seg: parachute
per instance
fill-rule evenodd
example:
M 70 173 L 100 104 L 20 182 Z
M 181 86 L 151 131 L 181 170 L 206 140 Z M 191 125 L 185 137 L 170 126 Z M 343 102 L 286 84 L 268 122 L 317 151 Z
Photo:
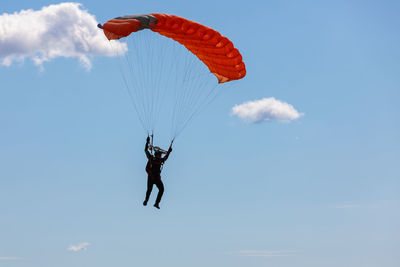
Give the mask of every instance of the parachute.
M 155 14 L 123 16 L 108 20 L 104 25 L 98 24 L 109 41 L 116 40 L 126 37 L 129 51 L 127 55 L 119 51 L 115 52 L 121 57 L 120 68 L 127 90 L 144 129 L 147 133 L 155 131 L 159 115 L 171 114 L 171 127 L 171 138 L 173 139 L 182 131 L 195 115 L 214 99 L 218 92 L 216 88 L 230 81 L 241 79 L 246 76 L 246 69 L 240 53 L 229 39 L 221 35 L 218 31 L 193 21 L 174 15 L 154 13 Z M 170 100 L 163 111 L 164 102 Z M 151 31 L 141 31 L 147 29 Z M 157 36 L 153 32 L 157 32 Z

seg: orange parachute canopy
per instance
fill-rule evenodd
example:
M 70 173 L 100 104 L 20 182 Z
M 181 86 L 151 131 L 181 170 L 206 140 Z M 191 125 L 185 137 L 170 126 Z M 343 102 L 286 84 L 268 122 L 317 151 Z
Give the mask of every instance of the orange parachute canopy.
M 178 16 L 165 14 L 154 13 L 146 15 L 137 15 L 118 17 L 108 21 L 103 26 L 99 24 L 99 27 L 103 29 L 105 36 L 110 40 L 119 39 L 128 36 L 132 33 L 144 29 L 149 29 L 160 34 L 176 41 L 183 45 L 201 60 L 218 79 L 219 83 L 222 83 L 243 78 L 246 74 L 246 69 L 240 53 L 229 39 L 223 36 L 215 30 L 193 21 Z

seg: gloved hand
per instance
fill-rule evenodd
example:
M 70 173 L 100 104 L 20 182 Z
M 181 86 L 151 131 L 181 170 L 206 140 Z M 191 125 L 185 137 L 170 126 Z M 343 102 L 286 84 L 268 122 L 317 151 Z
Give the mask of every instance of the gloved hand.
M 148 135 L 146 141 L 148 144 L 150 141 L 150 137 Z

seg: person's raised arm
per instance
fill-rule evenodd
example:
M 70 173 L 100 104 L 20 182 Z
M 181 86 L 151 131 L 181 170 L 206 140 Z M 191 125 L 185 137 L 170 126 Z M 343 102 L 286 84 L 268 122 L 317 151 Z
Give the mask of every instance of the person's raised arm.
M 168 150 L 164 158 L 163 157 L 163 162 L 165 162 L 168 158 L 170 154 L 172 151 L 172 147 L 173 141 L 172 141 Z
M 149 160 L 151 157 L 151 155 L 149 151 L 148 151 L 150 139 L 149 135 L 146 140 L 145 150 L 144 150 L 147 157 Z

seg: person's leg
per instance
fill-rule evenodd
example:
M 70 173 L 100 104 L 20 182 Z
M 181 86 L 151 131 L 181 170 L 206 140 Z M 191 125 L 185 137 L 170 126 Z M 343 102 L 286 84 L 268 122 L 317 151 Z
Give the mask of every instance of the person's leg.
M 151 178 L 149 177 L 148 176 L 147 186 L 146 197 L 144 202 L 143 203 L 144 206 L 146 206 L 149 199 L 150 195 L 152 191 L 153 186 L 153 182 Z
M 159 204 L 161 200 L 162 196 L 164 192 L 164 187 L 163 183 L 160 178 L 159 180 L 155 181 L 157 182 L 155 183 L 159 191 L 158 192 L 155 204 L 153 205 L 157 208 L 159 208 Z

